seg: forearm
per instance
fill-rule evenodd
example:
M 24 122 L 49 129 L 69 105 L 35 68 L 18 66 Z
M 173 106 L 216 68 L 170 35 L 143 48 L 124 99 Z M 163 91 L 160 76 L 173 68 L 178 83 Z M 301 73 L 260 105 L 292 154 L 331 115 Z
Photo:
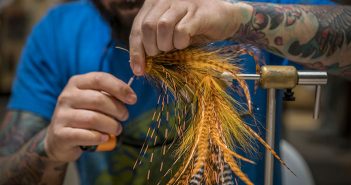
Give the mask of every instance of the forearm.
M 42 130 L 41 132 L 34 137 L 17 152 L 14 154 L 8 156 L 4 156 L 0 157 L 0 162 L 1 166 L 0 171 L 1 176 L 0 180 L 0 184 L 7 184 L 5 185 L 14 184 L 34 184 L 62 184 L 64 177 L 67 165 L 66 163 L 50 161 L 47 157 L 46 153 L 44 149 L 44 139 L 46 130 Z
M 232 39 L 239 42 L 252 44 L 293 61 L 301 63 L 313 68 L 319 68 L 326 69 L 345 76 L 349 78 L 351 77 L 351 17 L 351 6 L 317 6 L 295 5 L 282 5 L 263 3 L 235 3 L 236 9 L 239 13 L 239 17 L 235 18 L 240 24 Z
M 0 185 L 5 184 L 24 184 L 28 185 L 33 184 L 62 184 L 66 169 L 67 164 L 62 162 L 56 162 L 48 159 L 44 146 L 44 139 L 46 134 L 45 123 L 40 118 L 21 112 L 11 112 L 7 117 L 1 126 L 0 135 L 1 142 L 0 143 Z M 28 132 L 20 132 L 25 130 Z M 27 129 L 23 128 L 27 126 Z

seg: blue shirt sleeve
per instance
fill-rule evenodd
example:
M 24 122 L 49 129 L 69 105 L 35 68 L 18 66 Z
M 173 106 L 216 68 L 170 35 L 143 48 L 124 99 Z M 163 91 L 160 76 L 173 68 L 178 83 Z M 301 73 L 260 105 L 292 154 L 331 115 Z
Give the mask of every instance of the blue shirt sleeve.
M 55 43 L 57 39 L 55 37 L 55 31 L 53 23 L 54 14 L 52 10 L 33 30 L 27 41 L 26 45 L 23 50 L 16 76 L 12 89 L 12 93 L 8 107 L 10 109 L 28 111 L 36 114 L 46 119 L 50 120 L 56 104 L 56 100 L 63 87 L 63 84 L 60 79 L 60 67 L 56 61 L 55 50 Z

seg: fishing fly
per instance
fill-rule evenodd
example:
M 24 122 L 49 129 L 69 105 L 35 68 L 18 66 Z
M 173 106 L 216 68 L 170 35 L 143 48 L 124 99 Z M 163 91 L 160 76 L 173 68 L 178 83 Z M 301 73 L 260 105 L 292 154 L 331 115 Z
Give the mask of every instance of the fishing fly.
M 167 182 L 161 182 L 165 179 L 160 179 L 159 183 L 176 184 L 233 184 L 234 180 L 232 173 L 247 185 L 254 184 L 240 168 L 240 162 L 246 162 L 254 164 L 254 162 L 235 151 L 239 149 L 248 152 L 255 152 L 254 142 L 258 140 L 277 159 L 285 166 L 286 165 L 272 148 L 248 125 L 243 121 L 242 114 L 252 115 L 252 104 L 249 89 L 246 81 L 237 76 L 242 70 L 240 66 L 240 55 L 253 53 L 240 45 L 222 47 L 193 47 L 160 54 L 146 59 L 146 77 L 163 91 L 157 102 L 162 106 L 157 113 L 155 112 L 152 120 L 156 122 L 158 126 L 148 129 L 147 137 L 134 166 L 140 165 L 145 154 L 149 149 L 148 142 L 157 143 L 159 139 L 155 133 L 160 127 L 161 114 L 169 119 L 170 110 L 166 108 L 169 104 L 169 96 L 173 97 L 173 114 L 175 122 L 173 131 L 166 129 L 164 134 L 167 138 L 170 132 L 176 132 L 177 139 L 162 148 L 162 155 L 174 155 L 174 163 L 165 171 L 162 161 L 159 172 L 164 171 L 164 177 L 171 176 Z M 244 104 L 233 98 L 231 92 L 243 94 L 246 100 Z M 224 72 L 237 82 L 236 87 L 222 76 Z M 148 159 L 149 163 L 154 160 L 155 156 L 152 152 Z M 147 174 L 147 180 L 152 175 L 150 169 Z M 168 152 L 171 148 L 175 148 L 175 152 Z M 257 71 L 260 64 L 255 64 Z

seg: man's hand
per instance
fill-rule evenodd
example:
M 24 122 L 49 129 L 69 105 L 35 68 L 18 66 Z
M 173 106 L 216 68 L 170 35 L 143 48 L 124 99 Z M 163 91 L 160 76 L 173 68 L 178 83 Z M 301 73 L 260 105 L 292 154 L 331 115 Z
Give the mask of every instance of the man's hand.
M 239 26 L 239 21 L 232 21 L 238 18 L 236 8 L 233 4 L 220 0 L 146 0 L 142 8 L 134 21 L 129 41 L 130 47 L 131 66 L 135 75 L 143 75 L 145 67 L 145 56 L 154 56 L 161 52 L 166 52 L 175 49 L 183 49 L 194 43 L 222 40 L 232 36 L 237 30 Z
M 47 135 L 45 139 L 45 148 L 48 154 L 49 159 L 56 161 L 68 162 L 76 160 L 80 156 L 82 152 L 79 146 L 99 145 L 105 142 L 109 139 L 108 134 L 119 135 L 122 131 L 122 127 L 119 121 L 125 121 L 128 117 L 128 112 L 124 104 L 134 104 L 137 99 L 136 94 L 127 84 L 120 80 L 109 74 L 97 72 L 74 76 L 69 81 L 67 85 L 59 97 L 51 123 L 48 128 Z

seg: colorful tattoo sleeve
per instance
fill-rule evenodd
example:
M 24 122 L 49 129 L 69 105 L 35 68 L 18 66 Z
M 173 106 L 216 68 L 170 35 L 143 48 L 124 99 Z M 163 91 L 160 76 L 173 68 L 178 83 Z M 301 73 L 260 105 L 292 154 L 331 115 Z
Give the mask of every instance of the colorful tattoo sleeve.
M 273 53 L 303 64 L 309 67 L 320 69 L 325 69 L 351 79 L 351 20 L 351 6 L 317 6 L 295 5 L 280 5 L 265 3 L 245 3 L 251 8 L 246 8 L 242 10 L 243 21 L 235 35 L 233 36 L 233 40 L 245 43 L 250 43 L 265 49 Z
M 8 112 L 3 122 L 0 126 L 0 185 L 4 184 L 8 185 L 15 184 L 25 184 L 29 185 L 33 184 L 62 184 L 67 165 L 64 163 L 50 161 L 47 157 L 44 147 L 44 140 L 46 133 L 46 127 L 48 122 L 40 117 L 30 113 L 18 111 Z

